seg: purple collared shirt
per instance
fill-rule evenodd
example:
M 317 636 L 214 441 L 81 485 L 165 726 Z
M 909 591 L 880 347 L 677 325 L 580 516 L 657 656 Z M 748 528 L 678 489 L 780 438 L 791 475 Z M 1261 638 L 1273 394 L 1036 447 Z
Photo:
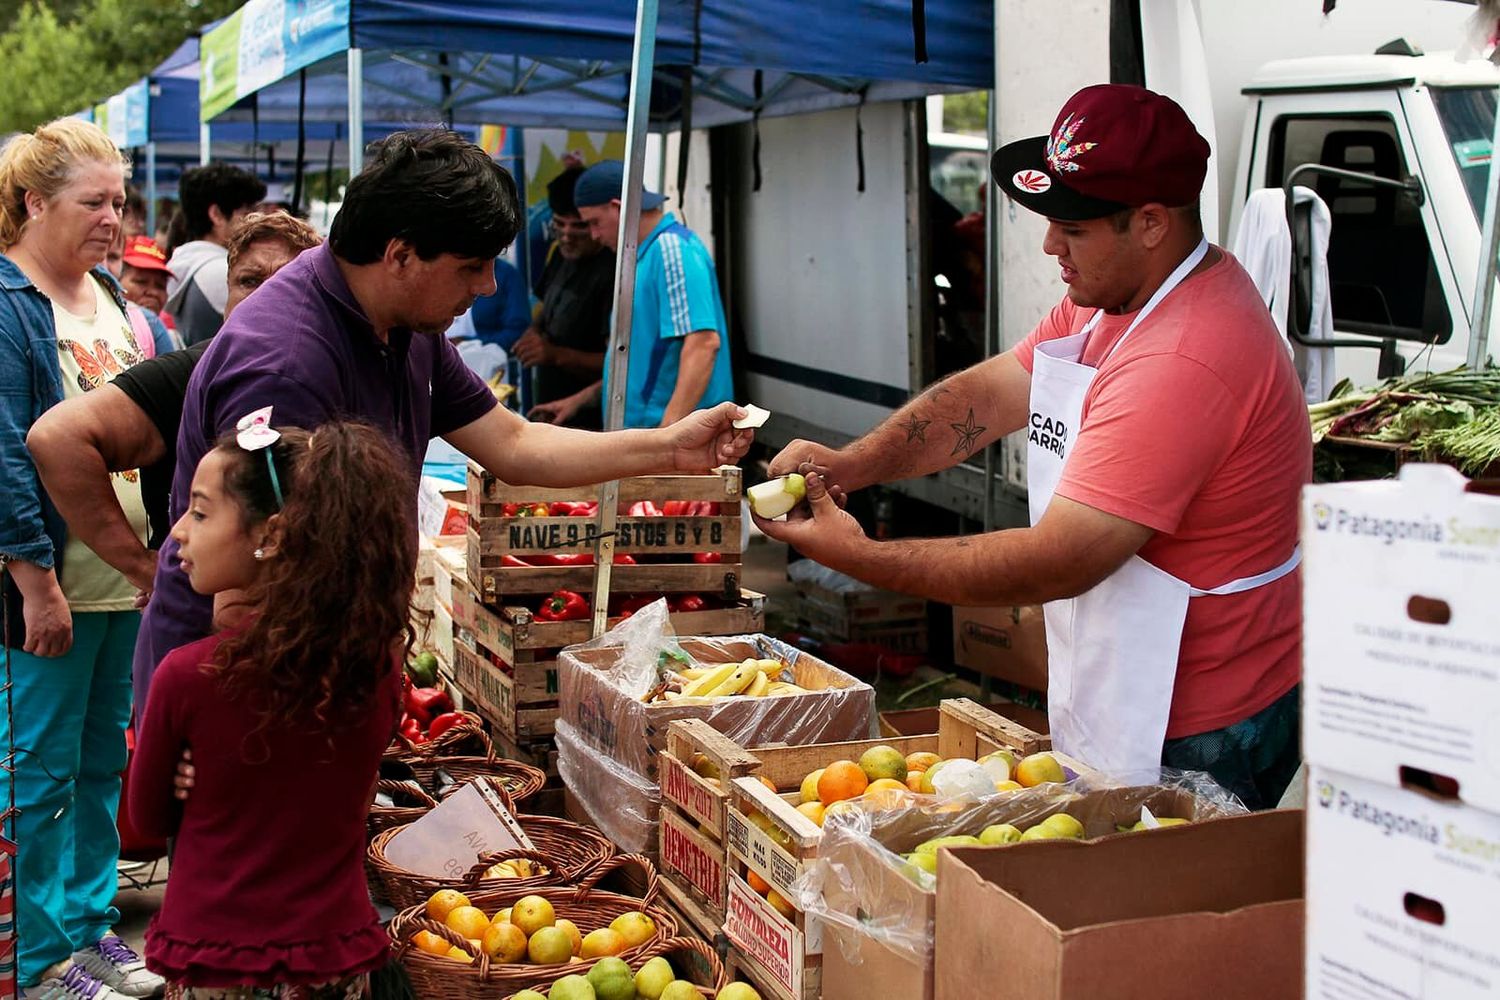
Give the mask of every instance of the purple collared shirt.
M 174 524 L 187 507 L 191 482 L 200 458 L 244 415 L 270 404 L 273 424 L 310 430 L 335 418 L 361 420 L 387 432 L 410 460 L 414 475 L 419 472 L 429 439 L 455 431 L 487 414 L 497 404 L 491 391 L 464 363 L 445 337 L 394 329 L 382 345 L 343 277 L 328 246 L 307 250 L 275 275 L 233 312 L 195 369 L 188 386 L 176 448 L 177 463 L 170 504 Z M 193 592 L 179 566 L 177 543 L 169 538 L 161 548 L 152 600 L 145 613 L 133 661 L 137 713 L 143 711 L 151 673 L 168 651 L 211 634 L 212 599 Z

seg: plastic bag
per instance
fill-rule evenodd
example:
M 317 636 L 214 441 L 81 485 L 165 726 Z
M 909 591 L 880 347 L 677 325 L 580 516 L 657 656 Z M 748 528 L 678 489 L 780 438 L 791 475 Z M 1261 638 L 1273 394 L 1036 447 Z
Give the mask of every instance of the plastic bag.
M 676 638 L 662 602 L 656 602 L 594 641 L 564 649 L 558 658 L 560 721 L 569 724 L 575 738 L 614 762 L 654 781 L 656 753 L 665 748 L 667 726 L 676 719 L 699 718 L 746 748 L 778 742 L 795 745 L 869 739 L 878 736 L 874 691 L 870 686 L 805 651 L 763 635 Z M 672 669 L 773 658 L 786 664 L 783 674 L 806 691 L 777 697 L 690 698 L 646 703 L 641 699 L 654 687 L 663 667 Z
M 577 731 L 564 722 L 558 721 L 555 732 L 559 776 L 588 814 L 594 825 L 626 853 L 656 854 L 660 793 L 655 781 L 642 776 L 599 753 L 578 737 Z
M 825 922 L 850 964 L 861 964 L 861 942 L 874 940 L 916 963 L 931 963 L 936 878 L 910 864 L 902 857 L 925 841 L 941 836 L 978 835 L 989 825 L 1010 824 L 1023 832 L 1054 814 L 1065 812 L 1082 822 L 1085 840 L 1120 833 L 1146 818 L 1210 819 L 1246 813 L 1245 805 L 1205 773 L 1163 770 L 1157 785 L 1113 786 L 1103 779 L 1085 776 L 1066 785 L 1052 784 L 980 798 L 919 798 L 911 808 L 871 811 L 860 809 L 836 814 L 826 819 L 817 857 L 793 886 L 798 906 Z

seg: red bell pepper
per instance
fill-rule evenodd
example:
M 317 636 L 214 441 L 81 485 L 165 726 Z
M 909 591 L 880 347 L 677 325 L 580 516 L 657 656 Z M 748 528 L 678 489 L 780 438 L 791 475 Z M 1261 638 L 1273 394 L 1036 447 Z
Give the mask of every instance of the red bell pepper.
M 504 503 L 502 506 L 502 516 L 507 517 L 512 517 L 517 516 L 521 505 L 517 503 Z
M 591 614 L 588 602 L 582 595 L 568 590 L 558 590 L 543 601 L 537 613 L 537 619 L 541 621 L 561 621 L 582 620 Z
M 408 712 L 424 729 L 429 726 L 433 718 L 444 713 L 453 711 L 453 703 L 449 695 L 441 689 L 434 687 L 430 688 L 415 688 L 407 695 L 406 708 Z
M 622 617 L 628 617 L 646 607 L 657 599 L 654 595 L 632 595 L 620 601 L 618 615 Z
M 615 553 L 613 557 L 613 563 L 617 565 L 636 565 L 637 561 L 632 555 L 625 553 Z
M 528 567 L 534 565 L 514 555 L 504 555 L 502 558 L 502 567 Z
M 638 517 L 656 517 L 663 516 L 663 512 L 657 506 L 653 501 L 647 500 L 636 502 L 629 507 L 628 512 L 629 516 Z
M 578 504 L 569 512 L 567 516 L 576 517 L 594 517 L 597 512 L 597 506 L 594 504 Z
M 693 508 L 695 506 L 693 502 L 678 500 L 664 501 L 661 510 L 665 516 L 673 517 L 678 516 L 687 516 L 694 513 Z
M 450 711 L 436 716 L 428 727 L 428 736 L 432 739 L 436 739 L 448 730 L 461 723 L 466 721 L 462 713 Z
M 722 553 L 716 552 L 697 552 L 692 555 L 692 562 L 696 564 L 719 564 L 723 562 L 723 557 Z
M 692 612 L 701 611 L 707 609 L 707 603 L 701 595 L 695 594 L 686 594 L 669 599 L 669 609 L 674 612 Z
M 417 738 L 423 736 L 421 725 L 418 720 L 408 715 L 402 718 L 399 730 L 399 735 L 409 742 L 415 742 Z

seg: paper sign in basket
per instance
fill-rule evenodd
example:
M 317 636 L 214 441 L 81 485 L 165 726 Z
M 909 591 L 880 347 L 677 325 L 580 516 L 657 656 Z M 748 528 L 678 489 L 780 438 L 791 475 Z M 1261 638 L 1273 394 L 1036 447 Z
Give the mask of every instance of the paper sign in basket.
M 458 877 L 468 872 L 480 857 L 499 851 L 534 848 L 517 821 L 487 782 L 470 782 L 392 838 L 385 850 L 387 860 L 397 866 L 419 874 L 440 877 Z

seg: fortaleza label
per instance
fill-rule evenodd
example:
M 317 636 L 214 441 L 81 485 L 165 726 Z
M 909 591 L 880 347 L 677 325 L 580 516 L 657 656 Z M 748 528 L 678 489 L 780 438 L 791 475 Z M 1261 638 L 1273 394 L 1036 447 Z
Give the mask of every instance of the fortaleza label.
M 702 892 L 717 906 L 721 905 L 724 897 L 724 865 L 720 859 L 706 851 L 684 828 L 687 822 L 667 809 L 661 812 L 661 858 L 664 869 L 679 873 L 693 886 Z
M 1038 412 L 1031 412 L 1029 420 L 1028 442 L 1044 450 L 1052 451 L 1060 457 L 1065 457 L 1069 434 L 1069 429 L 1065 422 L 1044 415 Z
M 726 914 L 725 931 L 730 941 L 758 963 L 782 989 L 793 996 L 801 997 L 804 965 L 802 934 L 775 911 L 739 877 L 731 877 L 729 881 Z

